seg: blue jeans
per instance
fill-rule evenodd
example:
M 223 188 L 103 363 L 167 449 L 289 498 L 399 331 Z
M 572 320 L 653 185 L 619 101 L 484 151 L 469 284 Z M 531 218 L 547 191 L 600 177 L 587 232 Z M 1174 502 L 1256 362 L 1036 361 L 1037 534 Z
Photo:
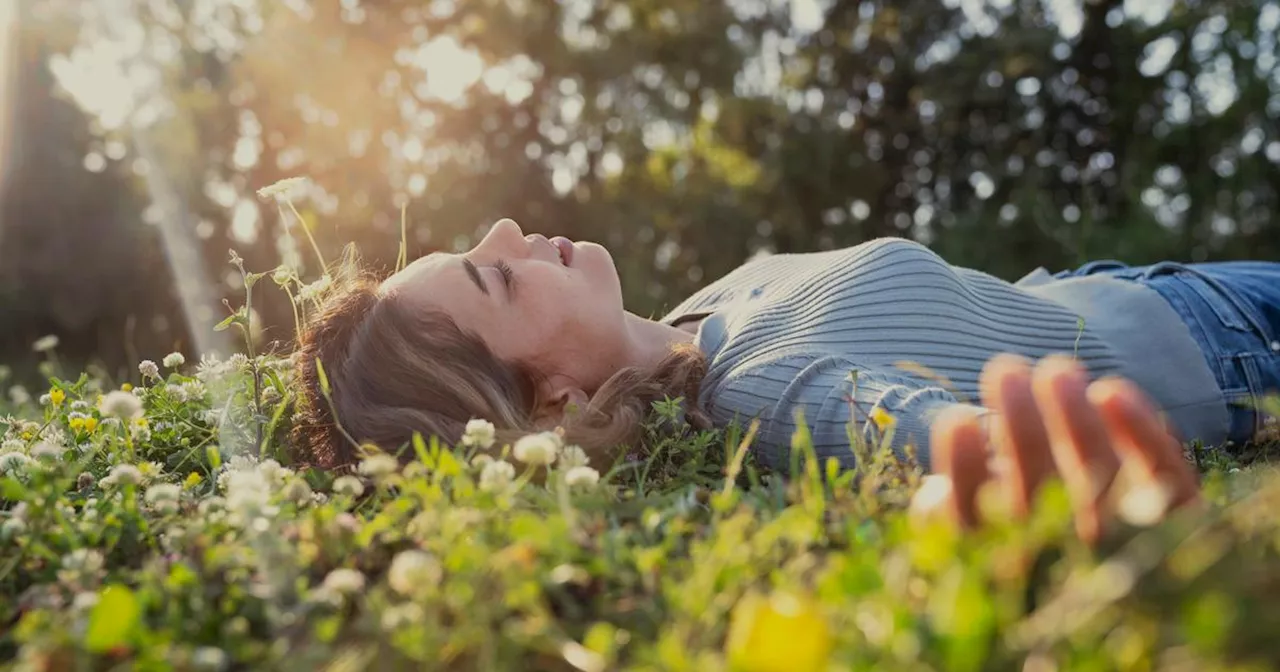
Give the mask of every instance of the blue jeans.
M 1113 260 L 1091 262 L 1075 270 L 1058 272 L 1054 277 L 1062 278 L 1100 273 L 1144 284 L 1163 296 L 1186 324 L 1203 353 L 1229 405 L 1231 418 L 1228 441 L 1244 444 L 1261 430 L 1264 418 L 1255 409 L 1256 399 L 1280 391 L 1280 262 L 1239 261 L 1184 264 L 1168 261 L 1146 266 L 1132 267 Z

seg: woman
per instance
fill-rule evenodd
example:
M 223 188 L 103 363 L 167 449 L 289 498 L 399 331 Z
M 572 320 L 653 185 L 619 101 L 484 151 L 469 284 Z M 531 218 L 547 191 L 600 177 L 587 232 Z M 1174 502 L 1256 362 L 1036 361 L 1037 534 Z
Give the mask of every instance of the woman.
M 868 417 L 892 419 L 892 448 L 901 454 L 912 444 L 921 463 L 951 477 L 958 515 L 967 516 L 966 496 L 990 476 L 983 453 L 989 428 L 1003 460 L 1000 478 L 1024 499 L 1055 465 L 1093 504 L 1127 454 L 1175 486 L 1175 500 L 1194 498 L 1194 479 L 1152 407 L 1159 407 L 1176 435 L 1213 444 L 1248 441 L 1262 426 L 1257 412 L 1230 403 L 1280 386 L 1280 264 L 1256 263 L 1186 266 L 1169 263 L 1138 269 L 1107 261 L 1053 276 L 1041 269 L 1014 284 L 948 264 L 921 244 L 886 238 L 835 251 L 767 257 L 748 263 L 684 301 L 659 321 L 627 313 L 610 253 L 597 244 L 525 234 L 507 218 L 466 254 L 434 253 L 381 282 L 363 279 L 336 295 L 303 336 L 299 363 L 309 415 L 299 424 L 299 445 L 322 465 L 339 465 L 354 460 L 351 438 L 395 449 L 416 431 L 455 441 L 470 418 L 486 418 L 501 428 L 500 440 L 562 425 L 567 439 L 597 453 L 633 440 L 652 400 L 683 396 L 691 423 L 706 426 L 761 419 L 753 450 L 766 466 L 784 466 L 798 411 L 810 427 L 818 455 L 852 467 L 848 424 L 876 433 Z M 321 396 L 316 360 L 322 362 L 333 390 L 330 401 Z

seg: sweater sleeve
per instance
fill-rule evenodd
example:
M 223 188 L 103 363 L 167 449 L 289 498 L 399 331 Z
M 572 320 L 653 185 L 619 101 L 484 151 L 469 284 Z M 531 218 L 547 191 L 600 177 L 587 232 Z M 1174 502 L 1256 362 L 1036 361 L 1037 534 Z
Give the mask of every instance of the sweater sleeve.
M 876 408 L 894 420 L 891 447 L 900 458 L 905 457 L 908 444 L 914 446 L 916 458 L 927 471 L 931 469 L 929 434 L 933 421 L 946 409 L 958 407 L 979 415 L 986 413 L 984 407 L 960 401 L 954 394 L 938 384 L 897 369 L 861 365 L 848 357 L 792 355 L 742 365 L 733 369 L 709 390 L 705 390 L 712 419 L 721 426 L 738 420 L 744 427 L 757 417 L 761 425 L 751 448 L 761 463 L 773 469 L 787 469 L 792 435 L 797 430 L 796 413 L 803 412 L 803 420 L 810 430 L 816 454 L 823 461 L 834 456 L 845 470 L 856 465 L 849 435 L 858 432 L 874 447 L 883 439 L 871 417 L 883 417 Z

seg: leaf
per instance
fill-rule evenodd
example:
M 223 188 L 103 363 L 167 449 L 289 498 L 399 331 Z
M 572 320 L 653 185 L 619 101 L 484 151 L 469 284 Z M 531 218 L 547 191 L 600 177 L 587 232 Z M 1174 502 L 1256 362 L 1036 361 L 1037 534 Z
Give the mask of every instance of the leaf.
M 127 644 L 138 625 L 141 609 L 133 592 L 127 587 L 120 585 L 109 585 L 100 593 L 98 601 L 91 613 L 85 639 L 85 645 L 90 651 L 102 652 Z

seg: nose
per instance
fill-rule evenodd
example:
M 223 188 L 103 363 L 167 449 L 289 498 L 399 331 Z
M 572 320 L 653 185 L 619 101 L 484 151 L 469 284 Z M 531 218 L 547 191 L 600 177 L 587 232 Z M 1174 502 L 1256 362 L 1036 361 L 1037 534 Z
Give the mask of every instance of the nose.
M 525 247 L 523 231 L 513 219 L 503 218 L 494 224 L 489 231 L 475 248 L 477 250 L 490 250 L 507 254 L 511 254 Z

